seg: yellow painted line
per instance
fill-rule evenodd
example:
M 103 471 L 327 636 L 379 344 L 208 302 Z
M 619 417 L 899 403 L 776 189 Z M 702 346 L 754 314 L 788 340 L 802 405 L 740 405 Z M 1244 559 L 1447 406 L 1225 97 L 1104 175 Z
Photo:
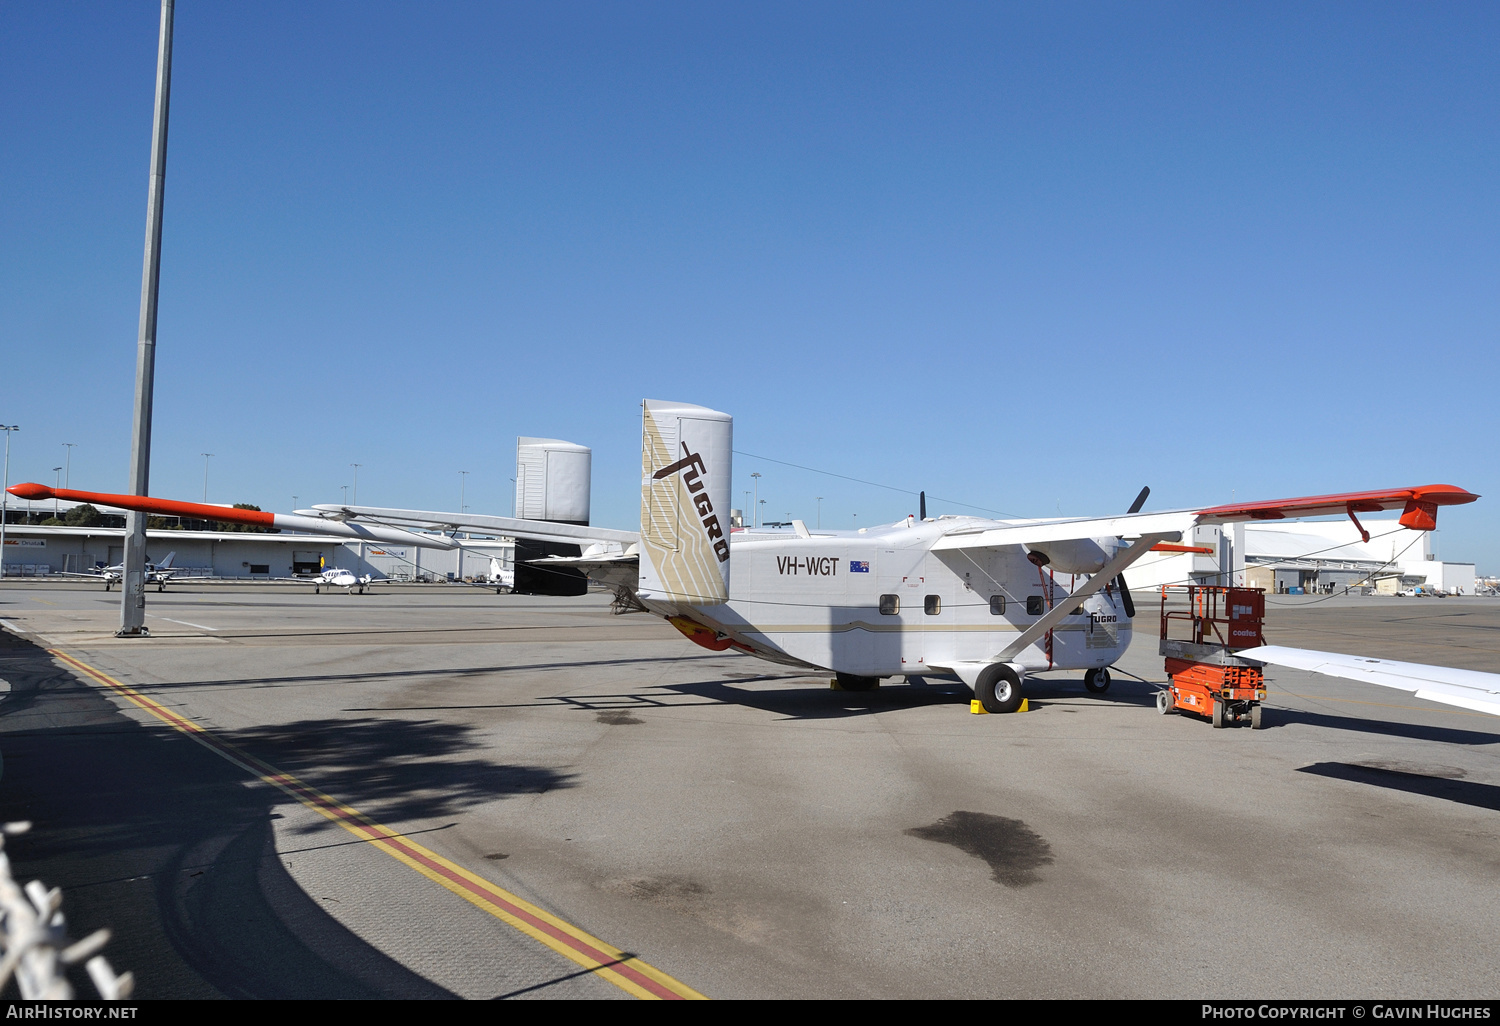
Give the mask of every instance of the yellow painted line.
M 47 649 L 49 653 L 254 776 L 286 794 L 438 884 L 583 967 L 640 999 L 701 999 L 705 996 L 644 962 L 537 907 L 314 788 L 233 745 L 193 721 L 170 710 L 105 673 L 58 649 Z

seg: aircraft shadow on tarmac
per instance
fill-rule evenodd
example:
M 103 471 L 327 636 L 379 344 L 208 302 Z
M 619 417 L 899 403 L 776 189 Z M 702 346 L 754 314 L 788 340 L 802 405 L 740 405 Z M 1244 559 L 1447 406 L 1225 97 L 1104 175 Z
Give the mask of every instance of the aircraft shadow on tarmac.
M 1488 731 L 1470 730 L 1405 722 L 1336 715 L 1305 710 L 1267 707 L 1264 714 L 1265 729 L 1271 729 L 1296 725 L 1313 726 L 1421 740 L 1464 745 L 1489 745 L 1500 742 L 1500 734 Z
M 38 647 L 0 631 L 0 672 L 13 687 L 0 703 L 0 741 L 7 765 L 0 786 L 0 817 L 33 820 L 33 831 L 6 845 L 19 877 L 61 887 L 71 932 L 77 937 L 107 925 L 114 935 L 104 952 L 118 970 L 136 973 L 136 998 L 309 998 L 450 997 L 455 996 L 385 956 L 335 920 L 288 875 L 274 844 L 272 823 L 286 796 L 265 786 L 246 787 L 246 773 L 181 734 L 142 724 L 121 712 L 107 697 L 63 671 Z M 425 731 L 427 752 L 463 745 L 462 739 Z M 349 750 L 382 753 L 387 747 L 367 734 Z M 508 786 L 531 786 L 536 776 L 510 777 Z M 409 730 L 396 732 L 406 743 L 425 732 Z M 384 787 L 402 786 L 391 769 Z M 80 994 L 94 992 L 79 976 Z
M 827 677 L 816 678 L 812 684 L 805 675 L 778 677 L 761 675 L 721 680 L 709 680 L 659 686 L 655 688 L 723 703 L 759 709 L 793 719 L 830 719 L 877 714 L 931 705 L 968 705 L 973 696 L 969 688 L 959 682 L 922 677 L 922 683 L 888 685 L 864 692 L 837 691 L 830 688 Z M 1089 697 L 1080 680 L 1063 679 L 1045 680 L 1032 678 L 1027 680 L 1026 693 L 1029 700 L 1040 703 Z M 1124 688 L 1112 688 L 1108 697 L 1094 701 L 1144 707 L 1154 702 L 1155 687 L 1128 681 Z M 756 689 L 732 686 L 738 684 L 776 684 L 779 680 L 803 685 Z
M 1446 774 L 1439 775 L 1389 767 L 1349 763 L 1327 762 L 1299 768 L 1298 772 L 1306 773 L 1417 794 L 1493 811 L 1500 811 L 1500 786 L 1458 779 Z
M 557 662 L 530 664 L 482 666 L 320 674 L 303 674 L 273 677 L 242 678 L 154 683 L 149 688 L 150 692 L 203 688 L 221 689 L 318 685 L 334 682 L 351 683 L 423 678 L 456 678 L 549 670 L 566 670 L 634 664 L 653 664 L 661 662 L 659 656 L 602 660 Z M 718 656 L 687 656 L 682 659 L 716 659 Z M 465 708 L 461 706 L 437 706 L 410 708 Z M 368 711 L 363 709 L 353 709 L 349 711 Z
M 380 718 L 342 719 L 305 720 L 217 733 L 220 738 L 346 801 L 377 819 L 430 818 L 453 814 L 468 806 L 520 794 L 536 794 L 575 786 L 575 776 L 542 767 L 491 762 L 481 758 L 453 758 L 460 753 L 486 751 L 474 728 L 460 724 Z
M 281 859 L 308 850 L 364 844 L 341 830 L 311 838 L 305 848 L 277 851 L 273 822 L 290 799 L 266 786 L 248 786 L 245 772 L 181 734 L 138 722 L 28 642 L 0 631 L 0 673 L 13 689 L 0 700 L 0 744 L 7 764 L 0 785 L 0 818 L 33 820 L 33 831 L 6 845 L 18 876 L 60 887 L 74 937 L 107 925 L 115 936 L 104 952 L 118 970 L 136 972 L 138 998 L 439 998 L 456 996 L 394 961 L 347 929 L 289 875 Z M 464 756 L 481 748 L 466 727 L 416 721 L 308 720 L 270 728 L 220 732 L 218 736 L 387 822 L 409 815 L 442 816 L 467 803 L 574 785 L 568 774 Z M 80 994 L 94 993 L 79 973 Z

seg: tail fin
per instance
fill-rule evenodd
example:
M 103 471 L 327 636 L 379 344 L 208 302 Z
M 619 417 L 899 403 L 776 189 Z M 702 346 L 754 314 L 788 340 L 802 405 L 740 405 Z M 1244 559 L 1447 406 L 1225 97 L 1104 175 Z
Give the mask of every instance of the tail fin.
M 157 565 L 157 569 L 167 569 L 171 568 L 176 555 L 175 551 L 171 551 L 167 556 L 163 562 Z
M 689 404 L 647 400 L 643 402 L 641 532 L 639 590 L 642 598 L 702 605 L 720 604 L 729 598 L 729 514 L 732 479 L 732 416 Z

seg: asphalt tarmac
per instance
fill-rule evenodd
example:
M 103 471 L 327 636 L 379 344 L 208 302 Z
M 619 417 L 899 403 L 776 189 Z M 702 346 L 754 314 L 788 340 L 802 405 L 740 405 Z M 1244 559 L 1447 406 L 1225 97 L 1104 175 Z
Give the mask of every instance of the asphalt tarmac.
M 708 653 L 649 615 L 611 615 L 606 598 L 548 599 L 445 586 L 405 586 L 354 597 L 291 586 L 188 586 L 148 596 L 150 640 L 114 640 L 119 596 L 91 585 L 6 581 L 1 589 L 0 820 L 31 819 L 33 831 L 6 844 L 19 877 L 61 886 L 72 935 L 110 926 L 110 962 L 137 975 L 139 997 L 294 997 L 629 998 L 646 992 L 719 998 L 1500 998 L 1500 719 L 1418 701 L 1396 691 L 1272 667 L 1264 730 L 1214 729 L 1203 719 L 1156 713 L 1156 615 L 1144 600 L 1136 639 L 1107 696 L 1088 695 L 1075 673 L 1030 680 L 1028 713 L 972 716 L 967 689 L 952 683 L 893 684 L 859 695 L 742 655 Z M 1500 671 L 1500 600 L 1273 597 L 1265 634 L 1274 643 Z

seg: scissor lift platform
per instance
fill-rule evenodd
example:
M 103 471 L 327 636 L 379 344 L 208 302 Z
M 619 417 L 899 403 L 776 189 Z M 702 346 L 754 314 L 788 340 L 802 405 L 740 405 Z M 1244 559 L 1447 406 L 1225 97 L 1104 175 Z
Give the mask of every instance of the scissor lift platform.
M 1262 705 L 1266 692 L 1260 663 L 1238 657 L 1235 650 L 1263 645 L 1264 591 L 1260 589 L 1194 585 L 1190 586 L 1163 586 L 1162 591 L 1160 654 L 1164 657 L 1168 683 L 1157 695 L 1158 710 L 1164 714 L 1180 710 L 1208 718 L 1216 729 L 1247 721 L 1252 730 L 1262 727 Z

